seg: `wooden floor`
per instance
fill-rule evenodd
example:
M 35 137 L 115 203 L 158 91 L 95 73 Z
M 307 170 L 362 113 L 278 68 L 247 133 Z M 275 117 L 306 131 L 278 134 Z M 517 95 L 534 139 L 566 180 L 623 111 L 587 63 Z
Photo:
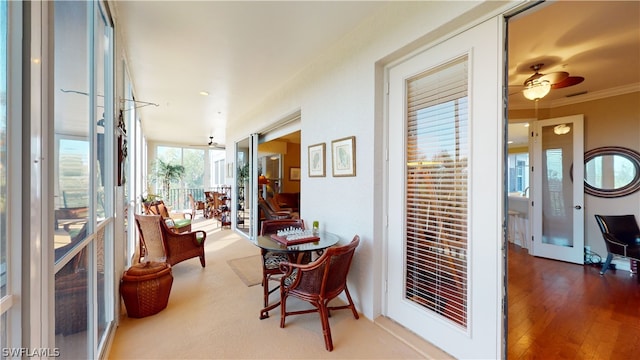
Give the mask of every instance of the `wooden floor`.
M 530 256 L 527 251 L 510 243 L 508 259 L 508 320 L 507 359 L 640 359 L 640 283 L 626 271 L 609 271 L 603 276 L 599 276 L 599 268 L 594 266 L 584 266 Z

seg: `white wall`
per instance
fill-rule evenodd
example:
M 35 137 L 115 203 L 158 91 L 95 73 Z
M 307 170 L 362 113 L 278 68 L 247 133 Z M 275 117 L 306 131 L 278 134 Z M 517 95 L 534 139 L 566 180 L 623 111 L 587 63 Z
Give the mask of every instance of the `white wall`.
M 306 223 L 318 220 L 322 229 L 339 234 L 344 241 L 349 241 L 356 233 L 362 238 L 350 272 L 350 290 L 357 307 L 366 317 L 373 319 L 381 313 L 382 297 L 383 220 L 384 150 L 385 137 L 384 128 L 382 66 L 435 39 L 460 25 L 469 24 L 470 20 L 494 10 L 500 4 L 476 2 L 407 2 L 398 7 L 398 3 L 388 5 L 316 60 L 304 71 L 268 96 L 263 103 L 241 119 L 230 119 L 226 137 L 230 142 L 241 139 L 253 132 L 258 132 L 296 109 L 301 109 L 302 151 L 301 214 Z M 356 136 L 356 177 L 334 178 L 331 171 L 331 141 L 347 136 Z M 325 142 L 327 146 L 326 178 L 308 178 L 307 149 L 309 145 Z M 228 159 L 234 159 L 233 149 L 229 142 L 227 153 Z M 453 19 L 457 22 L 451 26 L 433 31 Z M 460 15 L 473 9 L 473 14 L 463 19 Z

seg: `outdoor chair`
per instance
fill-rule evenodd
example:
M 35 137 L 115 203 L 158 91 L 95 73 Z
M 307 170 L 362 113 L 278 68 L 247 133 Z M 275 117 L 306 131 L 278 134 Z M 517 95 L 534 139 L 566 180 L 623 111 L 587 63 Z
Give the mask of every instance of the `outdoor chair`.
M 204 217 L 206 218 L 205 206 L 205 202 L 201 201 L 196 201 L 193 196 L 192 194 L 188 194 L 189 201 L 191 210 L 191 218 L 194 219 L 198 211 L 201 211 Z
M 279 285 L 280 278 L 278 275 L 282 275 L 279 265 L 283 262 L 296 262 L 295 254 L 290 255 L 285 253 L 275 252 L 261 249 L 262 271 L 262 280 L 264 303 L 264 307 L 268 306 L 270 294 L 277 290 L 279 286 L 272 288 L 269 287 L 269 281 L 277 281 Z M 305 229 L 304 220 L 300 219 L 284 219 L 280 220 L 266 220 L 262 222 L 260 236 L 275 234 L 280 230 L 291 228 Z
M 136 214 L 135 217 L 136 224 L 139 231 L 139 251 L 138 262 L 149 261 L 160 261 L 169 263 L 172 266 L 188 259 L 198 257 L 203 268 L 205 266 L 205 258 L 204 245 L 206 238 L 206 232 L 200 230 L 192 232 L 177 233 L 170 230 L 166 223 L 160 215 L 142 215 Z
M 286 316 L 318 312 L 321 320 L 325 342 L 326 350 L 333 351 L 333 345 L 328 318 L 331 310 L 350 309 L 356 319 L 360 318 L 347 288 L 347 277 L 355 250 L 359 243 L 360 238 L 357 234 L 349 244 L 342 246 L 330 247 L 316 260 L 308 264 L 298 264 L 290 262 L 280 264 L 280 268 L 285 274 L 281 279 L 280 289 L 281 297 L 281 322 L 280 327 L 284 329 Z M 314 309 L 287 312 L 286 303 L 289 296 L 295 297 L 312 304 Z M 349 304 L 340 306 L 328 306 L 330 301 L 339 295 L 344 291 Z
M 601 269 L 600 274 L 603 275 L 608 269 L 614 256 L 619 256 L 624 257 L 636 262 L 640 261 L 640 230 L 634 215 L 595 215 L 596 220 L 601 231 L 606 245 L 608 254 L 606 260 Z M 638 282 L 640 282 L 640 276 L 638 276 Z

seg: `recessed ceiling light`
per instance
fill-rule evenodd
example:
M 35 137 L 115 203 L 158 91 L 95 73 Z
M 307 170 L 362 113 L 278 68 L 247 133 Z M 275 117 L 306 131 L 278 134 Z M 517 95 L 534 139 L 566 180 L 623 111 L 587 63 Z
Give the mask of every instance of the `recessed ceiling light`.
M 208 92 L 204 91 L 200 91 L 199 94 L 204 96 L 208 96 L 209 94 Z
M 531 125 L 529 123 L 525 123 L 524 126 L 524 127 L 528 127 Z

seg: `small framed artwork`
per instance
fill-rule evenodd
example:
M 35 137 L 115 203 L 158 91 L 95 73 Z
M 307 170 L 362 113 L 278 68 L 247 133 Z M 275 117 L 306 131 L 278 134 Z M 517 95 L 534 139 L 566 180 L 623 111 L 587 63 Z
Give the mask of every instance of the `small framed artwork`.
M 309 177 L 325 177 L 325 169 L 326 157 L 325 152 L 326 146 L 324 142 L 319 144 L 311 145 L 308 148 L 308 157 Z
M 355 136 L 334 140 L 332 142 L 332 169 L 334 177 L 341 177 L 356 176 L 356 162 L 355 149 L 356 151 Z
M 292 181 L 300 181 L 300 168 L 298 167 L 291 167 L 290 169 L 289 180 Z

